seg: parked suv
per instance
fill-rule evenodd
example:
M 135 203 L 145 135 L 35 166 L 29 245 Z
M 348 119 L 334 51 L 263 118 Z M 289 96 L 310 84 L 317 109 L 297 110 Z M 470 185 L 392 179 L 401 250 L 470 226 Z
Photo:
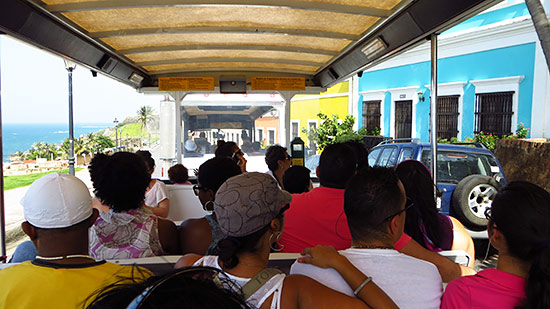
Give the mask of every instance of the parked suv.
M 437 186 L 442 195 L 438 200 L 438 206 L 441 213 L 453 216 L 460 220 L 465 226 L 474 231 L 483 231 L 487 225 L 485 210 L 490 207 L 495 196 L 502 186 L 507 184 L 503 169 L 494 154 L 479 143 L 470 144 L 438 144 L 437 165 Z M 411 159 L 419 160 L 431 169 L 432 152 L 431 154 L 431 144 L 421 143 L 419 139 L 397 139 L 385 141 L 374 147 L 369 151 L 368 162 L 370 166 L 378 166 L 393 167 L 404 160 Z

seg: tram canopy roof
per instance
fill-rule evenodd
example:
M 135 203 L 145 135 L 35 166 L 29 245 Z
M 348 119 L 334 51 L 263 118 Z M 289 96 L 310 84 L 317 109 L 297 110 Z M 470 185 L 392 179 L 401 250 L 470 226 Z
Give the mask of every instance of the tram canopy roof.
M 294 77 L 305 80 L 305 87 L 325 87 L 330 86 L 421 42 L 434 33 L 439 33 L 493 5 L 501 0 L 214 0 L 1 0 L 0 5 L 0 31 L 70 59 L 95 71 L 101 72 L 136 88 L 158 86 L 158 77 L 212 77 L 218 87 L 220 79 L 235 78 L 249 85 L 253 77 Z

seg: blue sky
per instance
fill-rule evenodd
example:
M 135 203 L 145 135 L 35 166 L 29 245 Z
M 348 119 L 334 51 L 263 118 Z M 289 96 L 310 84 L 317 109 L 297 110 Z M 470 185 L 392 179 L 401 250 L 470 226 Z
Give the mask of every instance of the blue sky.
M 68 83 L 67 72 L 62 58 L 12 38 L 5 35 L 0 35 L 1 104 L 2 112 L 2 122 L 7 123 L 68 123 Z M 133 88 L 104 76 L 100 74 L 94 78 L 88 69 L 78 65 L 73 74 L 74 123 L 111 123 L 116 116 L 121 121 L 127 116 L 134 116 L 139 107 L 145 105 L 151 105 L 158 113 L 159 103 L 163 97 L 159 95 L 144 95 L 139 93 Z

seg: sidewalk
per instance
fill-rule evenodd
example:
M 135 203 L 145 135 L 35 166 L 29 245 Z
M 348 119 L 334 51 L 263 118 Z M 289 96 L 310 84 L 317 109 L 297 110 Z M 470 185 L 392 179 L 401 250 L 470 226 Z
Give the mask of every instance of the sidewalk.
M 18 244 L 23 241 L 28 239 L 21 229 L 20 226 L 24 219 L 23 208 L 20 203 L 21 200 L 27 191 L 28 186 L 5 191 L 4 192 L 4 201 L 6 225 L 5 229 L 6 235 L 6 247 L 8 256 L 12 254 Z M 91 195 L 93 190 L 87 167 L 82 170 L 77 172 L 75 176 L 82 180 L 90 190 Z

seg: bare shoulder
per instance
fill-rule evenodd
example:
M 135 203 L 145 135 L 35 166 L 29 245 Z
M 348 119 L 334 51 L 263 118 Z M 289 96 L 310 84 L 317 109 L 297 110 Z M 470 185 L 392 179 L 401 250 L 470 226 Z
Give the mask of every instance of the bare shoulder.
M 191 254 L 186 254 L 179 259 L 176 263 L 174 268 L 180 268 L 188 266 L 191 266 L 201 258 L 204 256 L 196 254 L 192 253 L 189 253 Z
M 186 220 L 181 223 L 180 228 L 193 228 L 204 225 L 204 224 L 208 224 L 208 221 L 204 217 L 202 218 L 191 218 Z

